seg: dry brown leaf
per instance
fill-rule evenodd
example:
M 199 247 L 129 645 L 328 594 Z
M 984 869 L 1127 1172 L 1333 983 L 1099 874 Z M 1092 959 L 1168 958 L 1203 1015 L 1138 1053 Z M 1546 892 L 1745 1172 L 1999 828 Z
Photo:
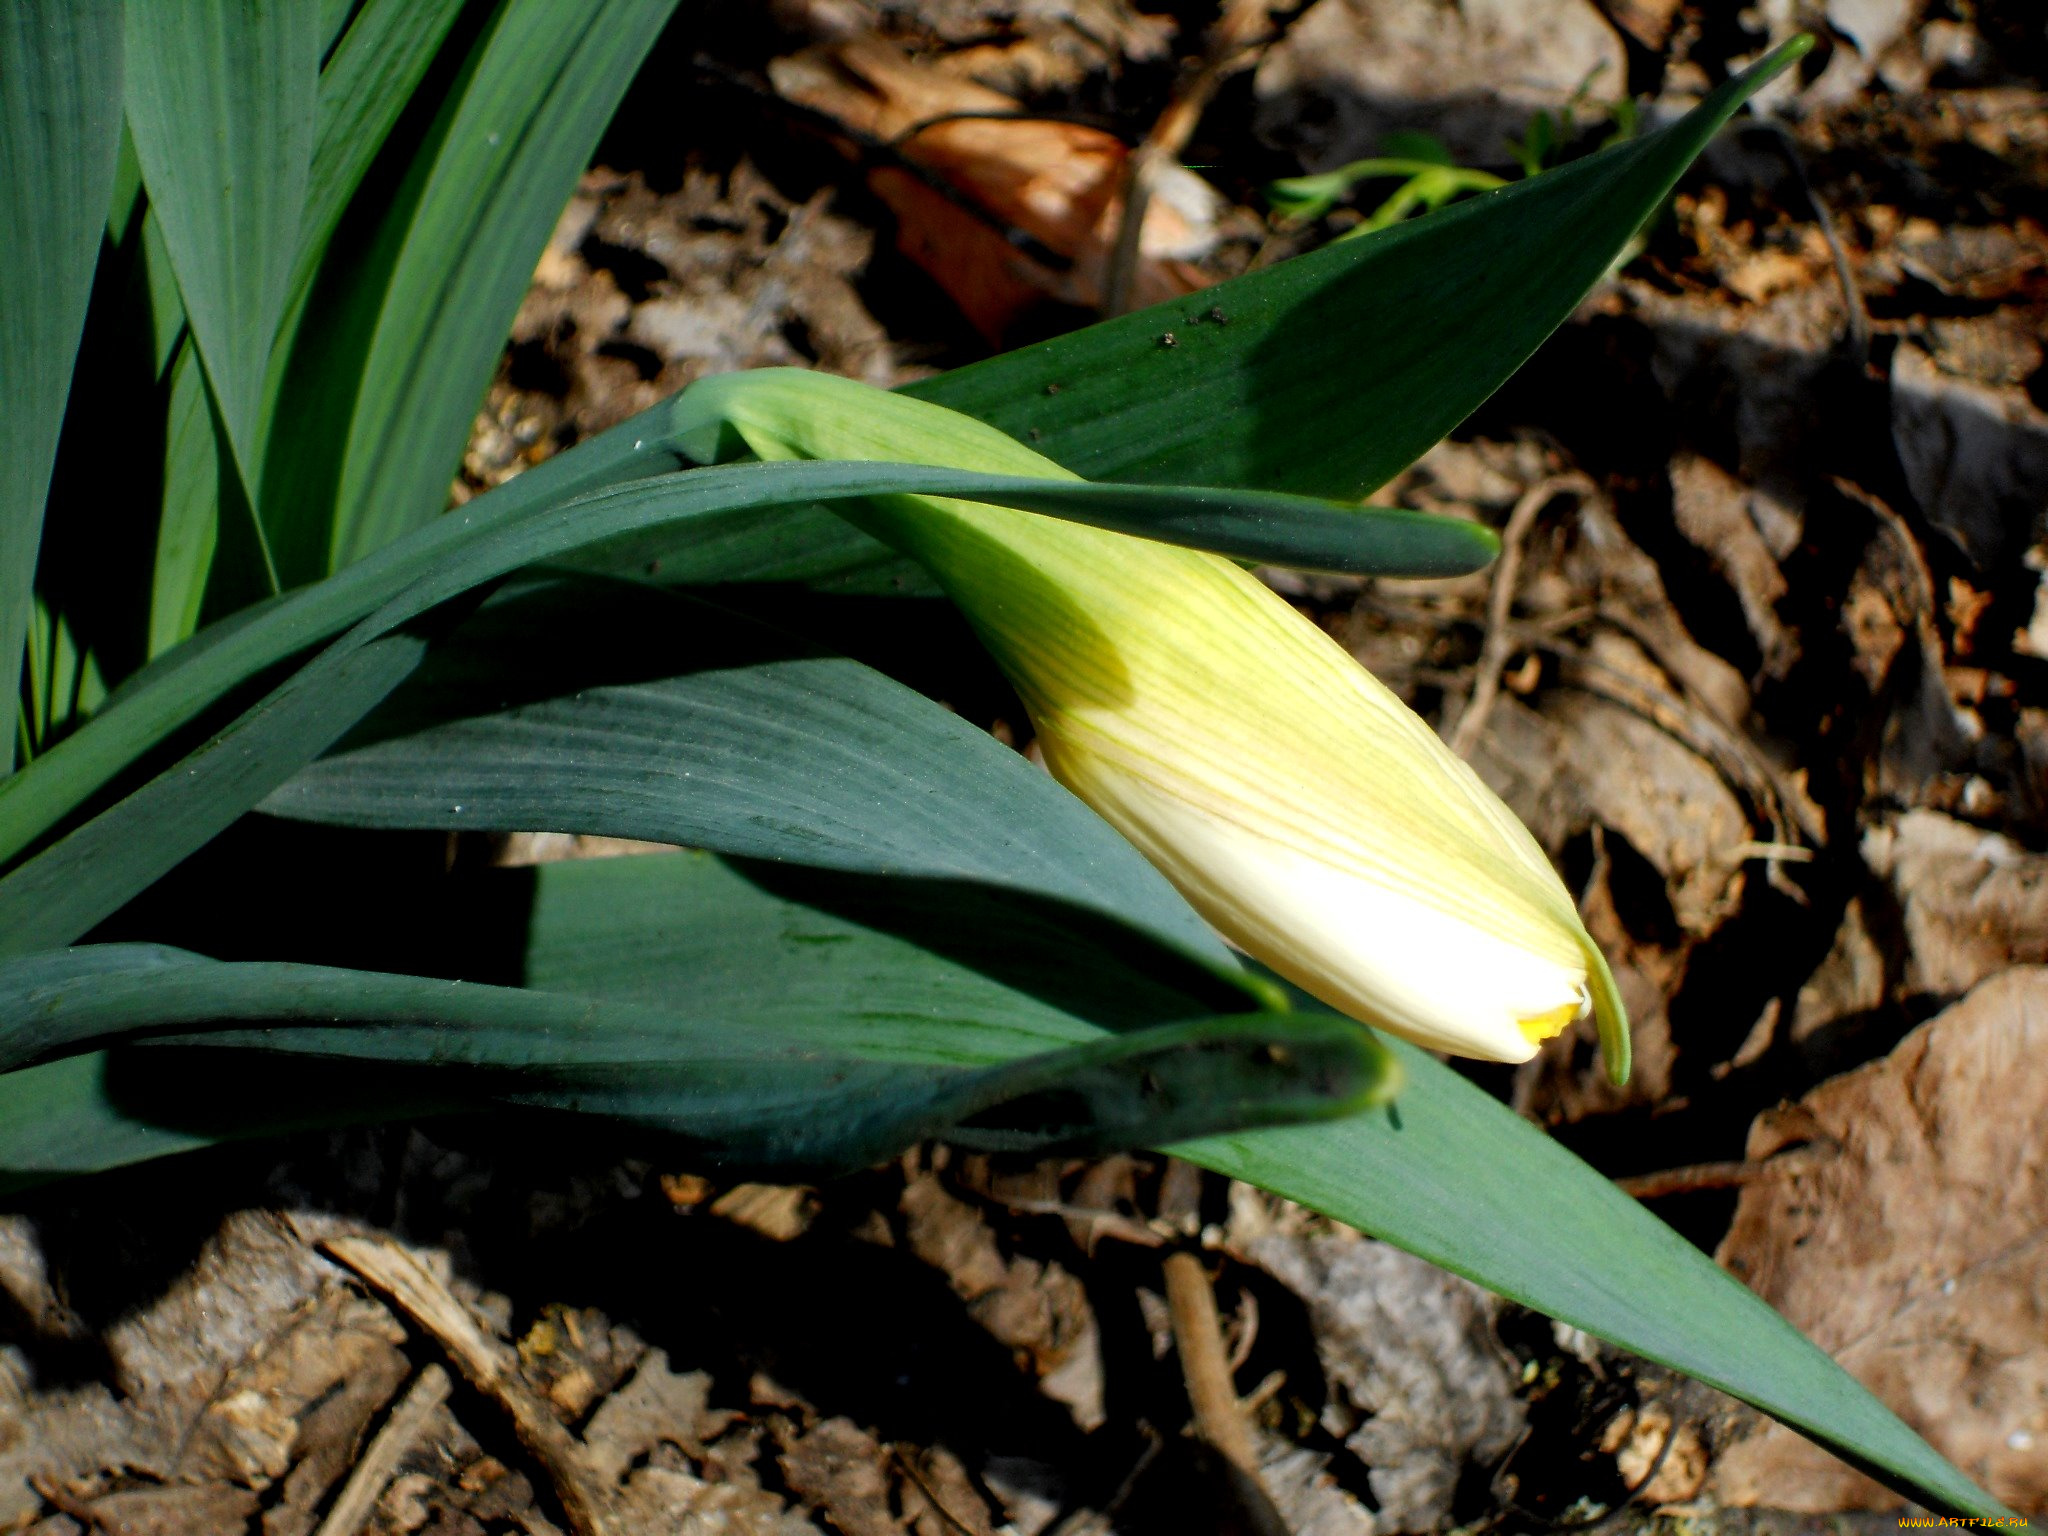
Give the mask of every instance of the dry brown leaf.
M 1081 1282 L 1057 1263 L 1004 1254 L 993 1232 L 974 1207 L 948 1193 L 937 1178 L 927 1173 L 910 1181 L 900 1198 L 908 1244 L 917 1257 L 941 1271 L 977 1322 L 1039 1377 L 1040 1390 L 1067 1407 L 1083 1430 L 1093 1429 L 1105 1421 L 1099 1335 L 1095 1316 Z
M 2012 964 L 2048 962 L 2048 857 L 2028 851 L 2008 839 L 1929 810 L 1913 810 L 1866 833 L 1862 851 L 1867 866 L 1890 884 L 1902 916 L 1907 945 L 1902 982 L 1906 992 L 1953 996 Z
M 1313 1318 L 1323 1371 L 1343 1395 L 1324 1410 L 1324 1426 L 1369 1466 L 1380 1531 L 1428 1531 L 1443 1523 L 1467 1463 L 1485 1464 L 1501 1456 L 1523 1430 L 1525 1415 L 1511 1361 L 1492 1334 L 1494 1299 L 1479 1288 L 1385 1243 L 1330 1229 L 1297 1236 L 1274 1230 L 1246 1242 L 1246 1255 L 1304 1299 Z
M 1747 625 L 1760 650 L 1766 676 L 1784 676 L 1798 656 L 1797 642 L 1778 616 L 1778 604 L 1789 588 L 1763 532 L 1770 513 L 1759 513 L 1752 504 L 1765 497 L 1702 456 L 1681 453 L 1670 465 L 1675 520 L 1681 533 L 1702 552 L 1735 591 Z
M 2003 972 L 1906 1038 L 1888 1057 L 1823 1084 L 1798 1104 L 1758 1117 L 1747 1147 L 1752 1161 L 1782 1160 L 1743 1192 L 1718 1259 L 1834 1356 L 1970 1476 L 2010 1505 L 2036 1513 L 2048 1508 L 2048 1146 L 2037 1133 L 2048 1114 L 2048 969 L 2024 967 Z M 1712 1488 L 1723 1502 L 1813 1511 L 1895 1507 L 1897 1497 L 1784 1427 L 1771 1425 L 1719 1453 Z
M 1017 99 L 914 60 L 880 42 L 862 41 L 773 60 L 769 75 L 780 95 L 836 120 L 863 143 L 890 145 L 940 187 L 897 165 L 876 166 L 869 183 L 897 217 L 901 249 L 938 281 L 993 344 L 1047 298 L 1085 307 L 1098 306 L 1121 221 L 1128 151 L 1114 135 L 1087 125 L 1030 117 Z M 1213 245 L 1220 198 L 1194 174 L 1168 166 L 1146 208 L 1131 299 L 1138 307 L 1184 295 L 1208 282 L 1189 262 Z M 1060 272 L 1026 254 L 1007 232 L 1021 233 L 1070 265 Z
M 1256 76 L 1261 134 L 1294 150 L 1315 170 L 1377 153 L 1380 136 L 1396 129 L 1434 132 L 1464 161 L 1491 165 L 1504 159 L 1504 140 L 1523 135 L 1535 110 L 1563 110 L 1583 86 L 1596 99 L 1612 99 L 1626 90 L 1626 60 L 1621 40 L 1589 0 L 1321 0 L 1307 10 L 1263 61 Z
M 1990 385 L 1950 374 L 1919 347 L 1907 342 L 1896 349 L 1891 368 L 1893 437 L 1913 495 L 1931 521 L 1956 540 L 1980 569 L 1991 570 L 2018 556 L 2033 534 L 2041 508 L 2048 503 L 2048 417 L 2020 386 Z

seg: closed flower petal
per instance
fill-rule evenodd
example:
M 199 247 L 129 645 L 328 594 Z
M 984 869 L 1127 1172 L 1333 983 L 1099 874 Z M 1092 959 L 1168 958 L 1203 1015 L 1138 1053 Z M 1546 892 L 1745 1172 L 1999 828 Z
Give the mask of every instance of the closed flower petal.
M 1026 703 L 1052 773 L 1136 845 L 1224 937 L 1334 1008 L 1437 1050 L 1515 1063 L 1590 1010 L 1597 1013 L 1611 1073 L 1626 1075 L 1627 1025 L 1609 970 L 1543 851 L 1509 810 L 1425 723 L 1318 628 L 1229 559 L 1020 511 L 941 498 L 896 496 L 865 503 L 855 520 L 926 565 L 967 616 Z M 758 456 L 911 461 L 993 473 L 1074 478 L 996 429 L 944 409 L 823 375 L 777 369 L 700 381 L 677 404 L 680 419 L 708 439 L 729 428 Z

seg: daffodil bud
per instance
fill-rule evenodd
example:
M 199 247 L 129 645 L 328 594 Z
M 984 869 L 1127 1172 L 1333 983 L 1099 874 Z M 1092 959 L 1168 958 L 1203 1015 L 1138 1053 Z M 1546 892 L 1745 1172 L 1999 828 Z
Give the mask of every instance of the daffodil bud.
M 1628 1071 L 1628 1025 L 1609 970 L 1543 851 L 1513 814 L 1421 720 L 1322 631 L 1230 559 L 1021 511 L 942 498 L 895 495 L 848 513 L 875 535 L 922 562 L 964 612 L 1027 706 L 1051 772 L 1143 852 L 1224 937 L 1333 1008 L 1437 1050 L 1516 1063 L 1588 1011 L 1596 1011 L 1609 1068 L 1619 1081 Z M 734 434 L 758 457 L 897 461 L 1024 476 L 1075 478 L 995 428 L 936 406 L 814 372 L 767 370 L 702 380 L 677 401 L 678 423 L 695 447 Z

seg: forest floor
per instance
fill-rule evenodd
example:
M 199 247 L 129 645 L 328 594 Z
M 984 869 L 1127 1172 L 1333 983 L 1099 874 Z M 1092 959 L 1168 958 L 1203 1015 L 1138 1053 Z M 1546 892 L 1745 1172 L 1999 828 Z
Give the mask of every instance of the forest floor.
M 1281 8 L 1168 6 L 1147 14 L 1116 0 L 721 0 L 685 8 L 642 73 L 542 261 L 455 489 L 459 500 L 717 370 L 798 363 L 889 385 L 1278 259 L 1344 233 L 1394 190 L 1380 181 L 1306 223 L 1273 211 L 1269 183 L 1374 153 L 1386 133 L 1430 133 L 1458 163 L 1519 176 L 1509 140 L 1553 163 L 1667 118 L 1796 23 L 1828 29 L 1824 46 L 1711 149 L 1633 255 L 1495 400 L 1374 499 L 1486 521 L 1509 552 L 1491 572 L 1437 583 L 1268 576 L 1444 732 L 1550 848 L 1611 956 L 1635 1020 L 1636 1075 L 1622 1090 L 1599 1077 L 1590 1032 L 1564 1036 L 1528 1065 L 1469 1074 L 1577 1150 L 1777 1306 L 1981 1483 L 2022 1510 L 2048 1503 L 2048 732 L 2048 42 L 2037 0 L 1834 0 L 1735 7 L 1684 0 L 1332 0 Z M 1434 1531 L 1895 1530 L 1896 1496 L 1754 1412 L 1322 1219 L 1155 1155 L 1025 1164 L 931 1148 L 821 1189 L 721 1183 L 608 1151 L 391 1126 L 223 1149 L 12 1198 L 0 1219 L 0 1527 L 51 1536 L 576 1533 L 1102 1536 L 1271 1529 L 1190 1422 L 1165 1273 L 1172 1254 L 1201 1256 L 1274 1506 L 1295 1536 Z M 537 836 L 454 846 L 451 859 L 503 862 L 630 851 Z M 1148 140 L 1173 160 L 1137 230 L 1119 212 L 1131 147 Z M 1024 748 L 1030 729 L 1000 692 L 949 703 Z

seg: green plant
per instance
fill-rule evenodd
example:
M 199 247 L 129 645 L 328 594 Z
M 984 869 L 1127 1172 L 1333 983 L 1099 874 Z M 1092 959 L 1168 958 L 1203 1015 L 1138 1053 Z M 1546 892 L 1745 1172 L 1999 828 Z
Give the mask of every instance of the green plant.
M 1757 1299 L 1576 1159 L 1427 1055 L 1289 998 L 1241 965 L 1162 878 L 1065 790 L 900 681 L 742 612 L 748 584 L 889 594 L 905 564 L 837 512 L 878 497 L 941 496 L 1039 512 L 1249 559 L 1379 574 L 1473 570 L 1493 548 L 1469 527 L 1355 505 L 1482 402 L 1557 325 L 1783 51 L 1670 128 L 1493 194 L 1225 285 L 1191 311 L 1137 313 L 909 390 L 1030 441 L 1072 480 L 890 461 L 698 464 L 707 422 L 685 395 L 444 516 L 445 490 L 513 310 L 555 215 L 669 6 L 661 3 L 177 0 L 22 0 L 0 11 L 0 196 L 21 250 L 0 274 L 0 650 L 29 653 L 17 767 L 0 792 L 0 1171 L 24 1184 L 288 1127 L 417 1114 L 595 1115 L 743 1163 L 846 1167 L 933 1133 L 990 1146 L 1158 1143 L 1329 1212 L 1520 1300 L 1747 1398 L 1939 1508 L 1985 1515 L 1997 1507 Z M 425 938 L 406 930 L 403 872 L 379 867 L 366 891 L 234 860 L 244 818 L 252 812 L 348 828 L 571 830 L 683 844 L 697 852 L 564 865 L 473 886 L 473 902 Z M 879 595 L 910 626 L 945 622 L 940 605 Z M 1359 1112 L 1402 1080 L 1397 1116 Z
M 1406 131 L 1386 134 L 1379 143 L 1380 155 L 1353 161 L 1326 172 L 1277 180 L 1265 189 L 1269 205 L 1286 220 L 1303 224 L 1324 217 L 1361 182 L 1397 181 L 1394 191 L 1340 238 L 1355 238 L 1398 223 L 1418 212 L 1432 212 L 1459 197 L 1508 185 L 1504 178 L 1479 168 L 1460 165 L 1444 142 L 1429 133 Z M 1574 137 L 1574 126 L 1599 72 L 1598 67 L 1585 78 L 1558 112 L 1540 107 L 1532 116 L 1521 140 L 1508 140 L 1506 146 L 1524 178 L 1542 174 Z M 1611 148 L 1636 136 L 1639 114 L 1634 100 L 1624 95 L 1598 109 L 1610 127 L 1597 147 Z

